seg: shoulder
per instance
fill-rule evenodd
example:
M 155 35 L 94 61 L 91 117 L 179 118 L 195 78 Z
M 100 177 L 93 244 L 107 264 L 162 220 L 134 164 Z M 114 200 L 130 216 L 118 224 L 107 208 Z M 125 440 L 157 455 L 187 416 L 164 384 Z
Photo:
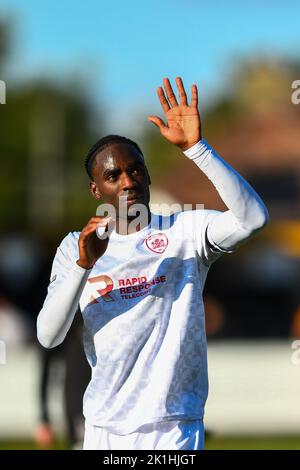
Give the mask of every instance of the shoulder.
M 185 210 L 177 212 L 169 216 L 159 216 L 160 221 L 155 228 L 166 231 L 169 236 L 178 238 L 181 240 L 195 239 L 202 240 L 206 232 L 209 222 L 220 212 L 212 210 L 199 209 L 195 210 Z
M 69 271 L 75 264 L 78 257 L 78 251 L 79 253 L 78 244 L 78 239 L 81 232 L 70 232 L 61 242 L 57 249 L 53 262 L 51 274 L 51 283 L 55 280 L 58 275 L 66 275 Z
M 67 257 L 72 258 L 73 256 L 71 255 L 76 255 L 77 257 L 78 249 L 78 241 L 80 234 L 80 232 L 73 231 L 75 232 L 69 232 L 61 242 L 58 248 L 58 251 Z
M 195 210 L 186 210 L 176 213 L 176 224 L 186 224 L 192 228 L 199 229 L 199 226 L 206 226 L 215 216 L 219 214 L 219 212 L 215 210 L 203 209 L 199 209 Z

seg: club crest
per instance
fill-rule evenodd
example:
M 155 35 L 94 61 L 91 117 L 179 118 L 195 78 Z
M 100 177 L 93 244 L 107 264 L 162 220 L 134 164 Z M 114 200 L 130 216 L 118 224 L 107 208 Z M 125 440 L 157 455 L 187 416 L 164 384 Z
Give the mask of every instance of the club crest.
M 161 254 L 165 251 L 168 245 L 168 240 L 167 236 L 163 233 L 158 233 L 150 236 L 146 239 L 146 244 L 149 249 L 154 252 Z

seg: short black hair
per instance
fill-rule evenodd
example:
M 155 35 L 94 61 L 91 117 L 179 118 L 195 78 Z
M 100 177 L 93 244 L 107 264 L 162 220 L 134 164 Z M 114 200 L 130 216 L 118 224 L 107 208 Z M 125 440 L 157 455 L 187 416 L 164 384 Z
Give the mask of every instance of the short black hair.
M 85 158 L 84 164 L 88 175 L 91 180 L 93 180 L 92 172 L 95 160 L 96 155 L 107 147 L 111 145 L 121 143 L 125 143 L 134 146 L 135 148 L 141 155 L 143 158 L 143 154 L 139 146 L 135 142 L 128 138 L 118 135 L 107 135 L 96 142 L 91 148 L 88 152 Z

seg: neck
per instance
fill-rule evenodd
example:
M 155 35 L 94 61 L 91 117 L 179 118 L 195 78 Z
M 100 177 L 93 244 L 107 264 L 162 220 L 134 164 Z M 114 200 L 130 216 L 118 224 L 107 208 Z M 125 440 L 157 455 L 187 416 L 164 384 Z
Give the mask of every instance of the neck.
M 151 213 L 149 208 L 148 207 L 147 216 L 147 217 L 140 218 L 139 216 L 137 217 L 133 217 L 121 218 L 117 216 L 116 221 L 115 232 L 121 235 L 129 235 L 129 234 L 137 232 L 141 230 L 149 224 L 151 220 Z

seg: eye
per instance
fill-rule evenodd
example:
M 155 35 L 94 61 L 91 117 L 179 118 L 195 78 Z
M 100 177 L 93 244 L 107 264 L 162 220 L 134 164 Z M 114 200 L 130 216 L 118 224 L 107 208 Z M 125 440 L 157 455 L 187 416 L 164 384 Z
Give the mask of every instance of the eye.
M 140 168 L 136 168 L 132 170 L 132 174 L 134 175 L 138 175 L 141 174 L 142 170 Z
M 108 175 L 107 178 L 108 181 L 115 181 L 117 179 L 117 175 L 115 174 L 110 174 L 112 175 Z

